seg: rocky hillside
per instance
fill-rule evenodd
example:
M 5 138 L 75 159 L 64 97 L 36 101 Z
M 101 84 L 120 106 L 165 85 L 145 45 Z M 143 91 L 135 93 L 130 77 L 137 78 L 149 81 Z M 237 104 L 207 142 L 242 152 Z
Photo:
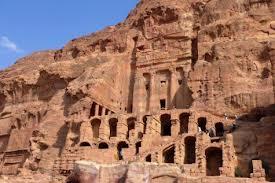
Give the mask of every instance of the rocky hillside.
M 12 152 L 27 151 L 27 156 L 3 172 L 9 172 L 16 167 L 27 167 L 34 170 L 41 169 L 47 172 L 51 171 L 55 158 L 59 156 L 66 145 L 66 138 L 69 131 L 66 121 L 70 118 L 76 118 L 90 112 L 91 103 L 95 101 L 115 113 L 122 113 L 131 112 L 133 97 L 135 71 L 137 64 L 153 63 L 157 60 L 169 61 L 170 57 L 175 57 L 181 61 L 186 58 L 186 65 L 191 65 L 186 76 L 191 98 L 191 109 L 206 111 L 218 116 L 226 115 L 231 116 L 249 114 L 243 118 L 258 121 L 262 116 L 273 115 L 273 108 L 268 106 L 274 104 L 275 88 L 275 21 L 275 0 L 141 0 L 124 21 L 114 26 L 108 27 L 101 31 L 69 41 L 62 49 L 37 52 L 19 60 L 12 66 L 0 72 L 0 152 L 2 157 L 8 152 Z

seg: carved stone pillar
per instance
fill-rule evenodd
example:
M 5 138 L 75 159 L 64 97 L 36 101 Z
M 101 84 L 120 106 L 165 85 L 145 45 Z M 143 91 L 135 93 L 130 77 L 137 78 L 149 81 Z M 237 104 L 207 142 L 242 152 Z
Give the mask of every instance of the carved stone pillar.
M 178 119 L 171 119 L 171 125 L 172 123 L 171 131 L 171 135 L 174 137 L 178 136 L 178 135 L 180 131 L 180 123 Z
M 170 95 L 169 97 L 170 101 L 170 106 L 169 104 L 170 109 L 172 109 L 176 107 L 175 104 L 177 88 L 177 81 L 176 70 L 177 69 L 173 68 L 171 69 L 170 70 Z
M 99 130 L 99 139 L 102 140 L 108 140 L 109 135 L 109 131 L 108 120 L 107 118 L 102 118 Z
M 182 152 L 183 154 L 182 150 L 183 152 L 182 148 L 183 149 L 181 144 L 175 144 L 175 163 L 180 165 L 180 163 L 181 165 L 183 161 L 182 160 Z
M 106 110 L 107 110 L 104 106 L 102 109 L 102 116 L 105 116 L 106 114 Z
M 126 139 L 127 131 L 128 130 L 127 123 L 127 118 L 126 120 L 125 116 L 120 116 L 118 120 L 117 127 L 117 134 L 118 138 L 122 139 Z
M 99 114 L 99 105 L 97 103 L 95 106 L 95 116 L 98 116 Z
M 151 74 L 150 87 L 150 111 L 152 112 L 156 112 L 158 109 L 157 92 L 157 88 L 156 85 L 157 83 L 156 72 L 152 72 Z
M 145 112 L 144 95 L 144 90 L 145 88 L 144 83 L 144 79 L 141 73 L 137 73 L 135 77 L 134 91 L 133 106 L 133 112 L 136 113 L 140 113 Z

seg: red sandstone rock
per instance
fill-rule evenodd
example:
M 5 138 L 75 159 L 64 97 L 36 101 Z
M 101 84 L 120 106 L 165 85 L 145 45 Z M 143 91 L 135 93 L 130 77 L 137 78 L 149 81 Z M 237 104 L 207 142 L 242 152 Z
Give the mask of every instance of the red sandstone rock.
M 274 0 L 267 1 L 247 0 L 141 0 L 125 21 L 90 35 L 72 40 L 61 49 L 35 53 L 19 60 L 11 67 L 0 72 L 0 136 L 1 174 L 13 174 L 30 169 L 35 173 L 40 172 L 58 177 L 62 175 L 68 176 L 74 168 L 75 161 L 86 160 L 101 163 L 119 163 L 123 160 L 128 161 L 148 161 L 160 163 L 175 163 L 182 173 L 171 178 L 169 174 L 169 168 L 154 168 L 163 174 L 158 182 L 177 179 L 186 182 L 193 178 L 197 181 L 214 181 L 219 182 L 222 178 L 195 178 L 214 175 L 221 175 L 229 177 L 240 176 L 249 177 L 251 173 L 262 181 L 264 173 L 257 168 L 253 173 L 252 160 L 257 158 L 262 161 L 268 180 L 274 180 L 275 176 L 274 145 L 274 125 L 275 67 Z M 130 164 L 121 166 L 129 171 L 127 178 L 128 182 L 139 181 L 145 177 L 147 168 Z M 113 168 L 105 168 L 99 175 L 105 175 L 101 181 L 113 179 Z M 228 178 L 228 183 L 240 180 Z M 90 172 L 84 176 L 91 180 Z M 75 178 L 84 172 L 76 172 Z M 139 178 L 133 174 L 137 170 Z M 121 172 L 117 172 L 116 177 L 120 177 Z

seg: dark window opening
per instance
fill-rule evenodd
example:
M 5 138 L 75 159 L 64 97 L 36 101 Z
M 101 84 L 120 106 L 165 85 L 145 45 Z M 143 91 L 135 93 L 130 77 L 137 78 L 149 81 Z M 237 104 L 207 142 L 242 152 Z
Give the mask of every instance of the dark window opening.
M 162 114 L 160 118 L 161 124 L 161 136 L 171 136 L 171 126 L 172 128 L 171 120 L 171 116 L 168 114 L 163 114 L 163 116 Z
M 160 101 L 160 105 L 161 109 L 166 109 L 166 100 L 165 99 L 161 99 Z
M 211 143 L 216 143 L 220 142 L 220 138 L 214 138 L 216 137 L 212 138 L 211 139 Z
M 148 92 L 150 88 L 150 84 L 146 84 L 145 87 Z
M 136 118 L 128 118 L 127 121 L 128 130 L 127 133 L 126 138 L 129 139 L 131 131 L 133 131 L 135 128 L 135 124 Z
M 182 82 L 182 80 L 178 80 L 178 84 L 181 85 L 182 85 L 183 80 Z
M 185 153 L 184 164 L 191 164 L 195 163 L 196 159 L 196 138 L 194 137 L 186 137 L 185 140 Z
M 92 117 L 96 115 L 95 113 L 95 109 L 97 104 L 95 103 L 93 103 L 90 111 L 90 117 Z
M 116 137 L 117 135 L 117 126 L 118 120 L 115 118 L 113 118 L 109 120 L 110 135 L 110 137 Z
M 220 148 L 212 147 L 211 147 L 207 149 L 205 153 L 206 157 L 206 158 L 207 176 L 219 176 L 220 174 L 220 167 L 222 167 L 223 166 L 222 151 Z
M 102 142 L 102 143 L 99 144 L 99 149 L 108 149 L 109 147 L 107 143 Z
M 205 60 L 205 61 L 209 62 L 213 62 L 213 58 L 214 59 L 211 53 L 206 53 L 204 57 L 206 58 L 204 58 Z
M 163 87 L 165 87 L 167 82 L 167 81 L 164 80 L 160 82 L 160 86 Z
M 16 125 L 19 130 L 22 128 L 21 120 L 17 119 L 16 120 Z
M 217 137 L 223 137 L 224 133 L 224 127 L 223 123 L 220 122 L 215 124 L 216 134 Z
M 133 111 L 133 104 L 131 104 L 128 110 L 128 113 L 132 113 Z
M 164 150 L 163 155 L 163 162 L 166 163 L 174 163 L 175 153 L 175 146 L 173 146 L 171 147 L 166 150 Z
M 99 109 L 98 116 L 102 116 L 103 107 L 101 106 L 99 106 Z
M 136 149 L 136 154 L 135 152 L 136 155 L 139 154 L 140 151 L 139 151 L 141 147 L 141 142 L 137 142 L 135 145 Z
M 148 156 L 147 154 L 145 161 L 147 162 L 151 162 L 152 161 L 151 158 L 151 154 L 149 154 Z
M 129 145 L 124 141 L 120 142 L 119 142 L 117 146 L 117 148 L 118 156 L 119 160 L 123 160 L 124 158 L 123 149 L 125 148 L 129 148 Z
M 94 139 L 95 138 L 99 138 L 99 130 L 101 122 L 100 119 L 93 119 L 91 123 L 92 124 L 93 134 Z
M 93 138 L 99 138 L 99 132 L 101 121 L 98 119 L 93 119 L 91 122 L 93 134 Z
M 194 68 L 194 66 L 196 63 L 198 59 L 198 38 L 194 38 L 196 39 L 192 39 L 192 44 L 191 42 L 192 50 L 192 68 Z
M 207 121 L 205 117 L 202 117 L 198 119 L 198 127 L 202 130 L 200 131 L 206 132 L 206 125 Z
M 109 111 L 107 108 L 105 111 L 105 115 L 108 115 Z
M 188 133 L 188 129 L 189 121 L 190 114 L 188 113 L 183 113 L 179 116 L 180 120 L 180 134 L 187 133 Z
M 80 147 L 91 147 L 90 143 L 88 142 L 82 142 L 81 144 L 80 142 Z
M 145 49 L 144 45 L 142 45 L 136 48 L 139 50 L 142 51 Z

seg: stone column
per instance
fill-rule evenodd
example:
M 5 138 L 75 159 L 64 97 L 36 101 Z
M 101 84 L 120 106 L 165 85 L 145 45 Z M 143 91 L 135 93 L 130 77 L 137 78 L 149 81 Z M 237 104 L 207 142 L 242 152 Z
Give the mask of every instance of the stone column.
M 169 69 L 170 71 L 170 94 L 169 98 L 170 102 L 169 108 L 172 109 L 176 107 L 175 104 L 177 88 L 177 82 L 176 69 L 174 68 Z
M 158 106 L 157 95 L 158 95 L 157 90 L 156 83 L 157 85 L 156 72 L 152 72 L 151 74 L 150 83 L 150 111 L 152 112 L 156 112 L 158 110 Z
M 99 116 L 99 105 L 97 103 L 95 106 L 95 116 Z
M 127 131 L 128 130 L 127 123 L 127 118 L 126 120 L 125 116 L 119 116 L 117 126 L 117 137 L 121 139 L 126 139 Z
M 108 122 L 108 118 L 104 117 L 101 119 L 101 122 L 99 130 L 99 139 L 102 140 L 108 140 L 109 135 L 108 124 L 107 126 Z
M 198 123 L 196 118 L 196 114 L 194 112 L 190 112 L 190 114 L 188 124 L 188 133 L 195 134 L 198 132 Z
M 144 88 L 145 90 L 143 75 L 142 77 L 142 73 L 137 73 L 135 77 L 134 91 L 133 104 L 133 112 L 136 113 L 140 113 L 145 112 L 144 99 Z
M 174 160 L 176 164 L 177 164 L 181 165 L 183 161 L 182 158 L 182 154 L 184 153 L 183 149 L 182 144 L 175 144 L 175 160 Z
M 171 130 L 171 134 L 173 137 L 177 137 L 179 135 L 180 129 L 180 123 L 178 119 L 171 119 L 171 123 L 172 125 Z
M 102 116 L 105 116 L 106 114 L 106 110 L 107 110 L 104 106 L 102 109 Z

